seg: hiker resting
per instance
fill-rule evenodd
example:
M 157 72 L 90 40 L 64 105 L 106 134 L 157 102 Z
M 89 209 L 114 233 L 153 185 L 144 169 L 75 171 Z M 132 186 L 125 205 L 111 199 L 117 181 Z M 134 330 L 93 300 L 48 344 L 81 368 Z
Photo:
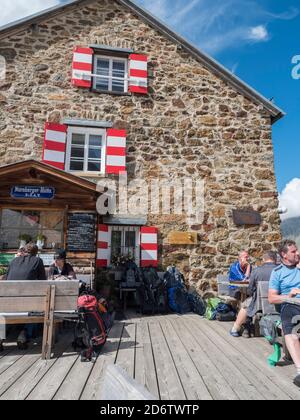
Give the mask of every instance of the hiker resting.
M 238 261 L 232 264 L 229 271 L 229 280 L 231 283 L 238 282 L 248 281 L 252 272 L 252 268 L 249 260 L 249 256 L 248 252 L 244 249 L 239 255 Z M 237 300 L 241 300 L 241 293 L 238 287 L 234 286 L 229 286 L 229 295 Z
M 300 260 L 300 255 L 296 243 L 290 240 L 286 240 L 280 245 L 279 252 L 281 258 L 282 264 L 273 271 L 271 277 L 269 287 L 269 300 L 270 304 L 281 305 L 281 316 L 283 333 L 285 337 L 286 344 L 297 370 L 297 375 L 294 380 L 294 384 L 300 388 L 300 347 L 299 334 L 297 330 L 299 330 L 300 310 L 300 270 L 298 267 Z M 283 297 L 295 298 L 299 299 L 299 305 L 285 302 Z M 298 329 L 296 326 L 298 320 Z
M 263 254 L 263 264 L 259 267 L 255 268 L 251 274 L 249 283 L 248 294 L 249 298 L 244 302 L 243 302 L 236 321 L 230 333 L 234 337 L 240 337 L 244 326 L 246 326 L 243 332 L 243 336 L 247 338 L 251 338 L 250 326 L 248 320 L 254 317 L 258 310 L 257 292 L 258 288 L 258 283 L 263 281 L 269 283 L 272 272 L 277 266 L 277 256 L 276 252 L 270 251 Z

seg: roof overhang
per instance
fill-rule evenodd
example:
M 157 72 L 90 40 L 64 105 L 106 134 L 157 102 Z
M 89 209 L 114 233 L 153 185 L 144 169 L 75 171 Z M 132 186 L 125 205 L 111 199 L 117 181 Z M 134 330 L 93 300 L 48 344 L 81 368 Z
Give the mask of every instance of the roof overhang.
M 97 185 L 94 183 L 63 171 L 55 168 L 51 166 L 44 163 L 32 160 L 27 160 L 20 162 L 1 167 L 0 168 L 0 186 L 4 179 L 8 179 L 14 175 L 20 173 L 27 174 L 31 174 L 32 179 L 33 181 L 38 174 L 44 174 L 50 177 L 59 181 L 83 190 L 96 196 L 101 194 L 97 190 Z M 20 176 L 20 184 L 22 183 L 22 179 Z
M 272 102 L 267 99 L 254 89 L 228 70 L 214 59 L 186 40 L 149 12 L 131 0 L 114 0 L 127 8 L 133 13 L 138 16 L 151 26 L 190 54 L 206 68 L 212 72 L 234 88 L 241 94 L 251 100 L 255 103 L 262 106 L 271 116 L 272 123 L 276 122 L 285 115 L 285 112 L 278 107 Z M 96 0 L 71 0 L 67 2 L 59 5 L 4 26 L 0 28 L 0 39 L 14 33 L 18 32 L 27 26 L 38 24 L 46 19 L 52 18 L 68 9 L 76 8 L 78 4 L 91 3 Z

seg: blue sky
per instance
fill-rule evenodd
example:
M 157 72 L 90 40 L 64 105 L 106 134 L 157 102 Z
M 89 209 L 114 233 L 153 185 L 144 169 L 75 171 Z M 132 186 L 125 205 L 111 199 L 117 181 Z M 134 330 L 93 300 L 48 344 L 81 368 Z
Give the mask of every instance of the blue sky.
M 289 200 L 297 198 L 298 203 L 294 204 L 296 215 L 300 215 L 300 175 L 298 151 L 299 144 L 300 80 L 292 79 L 292 58 L 300 53 L 300 0 L 137 0 L 137 2 L 149 10 L 190 41 L 212 56 L 261 93 L 268 98 L 274 98 L 276 104 L 287 112 L 287 116 L 282 120 L 276 123 L 273 128 L 273 136 L 275 152 L 275 166 L 278 188 L 282 195 L 283 204 L 289 206 Z M 2 9 L 0 20 L 0 25 L 36 12 L 59 3 L 59 0 L 1 0 Z

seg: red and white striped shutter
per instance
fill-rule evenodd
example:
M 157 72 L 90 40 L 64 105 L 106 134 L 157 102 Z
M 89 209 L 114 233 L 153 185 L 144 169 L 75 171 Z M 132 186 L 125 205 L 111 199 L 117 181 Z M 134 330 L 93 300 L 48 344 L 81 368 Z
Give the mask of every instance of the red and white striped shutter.
M 45 127 L 45 133 L 43 149 L 43 156 L 42 161 L 47 164 L 62 170 L 66 169 L 65 168 L 65 161 L 66 147 L 67 133 L 68 127 L 65 125 L 54 123 L 46 122 Z
M 107 132 L 106 155 L 106 174 L 118 174 L 122 172 L 126 171 L 126 130 L 108 129 Z
M 129 86 L 128 90 L 133 93 L 148 94 L 148 57 L 144 55 L 132 54 L 129 57 Z
M 108 247 L 109 239 L 108 225 L 100 224 L 98 227 L 97 249 L 97 267 L 108 267 L 109 251 Z
M 93 59 L 94 51 L 90 48 L 84 48 L 76 46 L 73 51 L 72 76 L 72 85 L 75 86 L 85 88 L 91 88 L 92 84 Z
M 142 227 L 141 230 L 141 267 L 158 267 L 158 229 L 155 227 Z

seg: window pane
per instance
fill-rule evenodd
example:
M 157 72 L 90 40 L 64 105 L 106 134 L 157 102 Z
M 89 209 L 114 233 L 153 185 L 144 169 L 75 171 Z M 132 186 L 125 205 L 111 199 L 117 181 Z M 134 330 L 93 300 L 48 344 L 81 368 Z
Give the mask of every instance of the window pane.
M 96 81 L 96 88 L 102 90 L 108 91 L 109 89 L 109 77 L 108 79 L 109 73 L 109 60 L 102 59 L 98 59 L 97 62 L 96 74 L 100 75 L 101 76 L 107 76 L 103 78 L 97 78 Z
M 97 149 L 91 148 L 89 150 L 89 159 L 98 160 L 96 159 L 101 159 L 101 149 Z
M 73 171 L 83 171 L 84 169 L 84 161 L 78 160 L 79 161 L 73 160 L 71 160 L 70 165 L 70 170 Z
M 2 227 L 18 227 L 21 223 L 22 216 L 22 212 L 20 211 L 5 209 L 2 212 L 2 219 L 1 221 Z
M 97 89 L 107 91 L 109 91 L 109 80 L 107 79 L 97 79 L 96 88 Z
M 83 146 L 84 148 L 85 142 L 85 135 L 83 134 L 73 133 L 72 136 L 72 145 L 74 145 Z
M 126 232 L 125 233 L 125 247 L 135 247 L 136 245 L 136 241 L 135 243 L 136 236 L 135 231 L 128 231 Z
M 97 62 L 97 74 L 101 75 L 102 76 L 109 76 L 109 59 L 98 59 Z
M 113 61 L 113 77 L 124 78 L 125 76 L 125 62 L 123 61 Z
M 23 211 L 3 210 L 2 215 L 2 220 L 0 228 L 0 245 L 1 249 L 17 249 L 20 244 L 21 236 L 27 236 L 27 241 L 31 240 L 35 242 L 38 234 L 42 234 L 46 237 L 44 246 L 51 248 L 54 241 L 57 247 L 63 245 L 63 224 L 64 216 L 63 212 L 31 211 Z M 17 213 L 19 223 L 13 226 L 7 226 L 5 220 L 8 214 L 14 215 L 12 214 Z
M 72 147 L 71 150 L 71 158 L 80 158 L 84 159 L 84 148 L 82 148 Z
M 89 161 L 88 164 L 88 171 L 91 171 L 100 172 L 101 168 L 101 162 L 97 162 Z
M 100 135 L 90 135 L 89 138 L 89 146 L 97 146 L 101 147 L 102 145 L 102 136 Z
M 29 211 L 24 211 L 22 217 L 22 221 L 21 225 L 27 228 L 31 227 L 37 229 L 40 227 L 40 214 L 39 212 Z

